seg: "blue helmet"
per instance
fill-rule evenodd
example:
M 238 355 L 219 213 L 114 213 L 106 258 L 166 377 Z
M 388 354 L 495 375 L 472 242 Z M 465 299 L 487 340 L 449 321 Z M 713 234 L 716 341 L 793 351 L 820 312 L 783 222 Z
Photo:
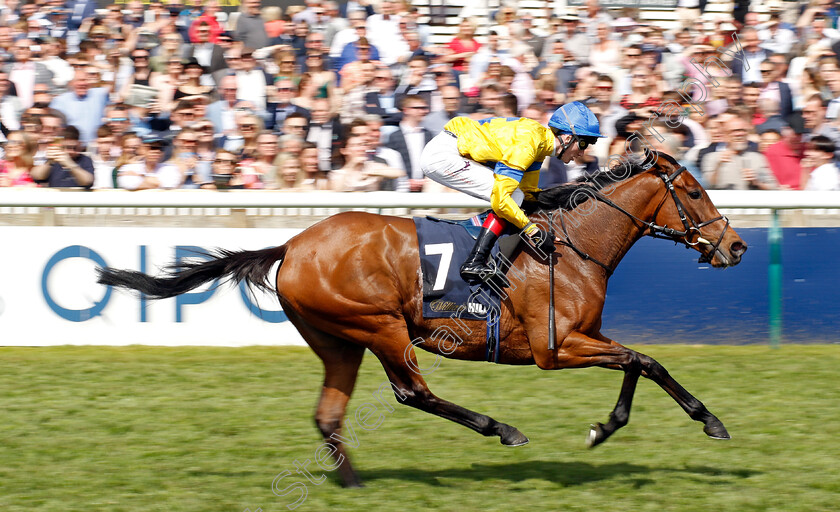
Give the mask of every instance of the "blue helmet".
M 571 134 L 580 137 L 589 137 L 593 138 L 606 136 L 601 134 L 598 120 L 593 112 L 581 102 L 575 101 L 566 104 L 558 108 L 552 115 L 548 123 L 549 127 L 557 134 Z

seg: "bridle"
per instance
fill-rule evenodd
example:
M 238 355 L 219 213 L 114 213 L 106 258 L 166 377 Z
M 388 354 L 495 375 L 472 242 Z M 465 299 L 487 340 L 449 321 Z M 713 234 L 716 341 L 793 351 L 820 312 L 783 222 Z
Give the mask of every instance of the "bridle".
M 640 219 L 594 189 L 591 192 L 591 197 L 613 208 L 646 227 L 646 235 L 656 238 L 667 239 L 691 248 L 703 243 L 711 247 L 709 251 L 702 253 L 697 262 L 702 263 L 710 263 L 717 252 L 729 227 L 730 221 L 726 216 L 722 215 L 712 219 L 698 223 L 686 212 L 683 204 L 677 195 L 673 182 L 687 167 L 681 166 L 670 175 L 663 172 L 657 173 L 665 185 L 674 203 L 683 226 L 683 231 L 666 226 L 661 226 L 653 222 Z M 593 258 L 573 244 L 567 230 L 562 209 L 550 211 L 550 222 L 553 227 L 553 217 L 555 213 L 559 213 L 563 235 L 566 240 L 561 240 L 560 244 L 570 248 L 584 260 L 592 261 L 606 270 L 608 275 L 613 274 L 613 268 Z M 704 227 L 722 220 L 726 221 L 725 226 L 716 242 L 712 243 L 703 237 L 700 230 Z M 668 198 L 667 194 L 659 204 L 654 214 L 654 219 Z

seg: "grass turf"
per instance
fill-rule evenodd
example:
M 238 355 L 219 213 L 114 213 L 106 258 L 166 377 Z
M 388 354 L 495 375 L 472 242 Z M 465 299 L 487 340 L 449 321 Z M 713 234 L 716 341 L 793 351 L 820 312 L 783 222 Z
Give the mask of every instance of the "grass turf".
M 509 448 L 448 421 L 402 406 L 396 406 L 375 430 L 354 429 L 360 446 L 350 451 L 366 489 L 343 490 L 332 473 L 322 485 L 307 484 L 308 495 L 297 510 L 467 510 L 785 511 L 837 511 L 840 492 L 840 444 L 834 436 L 840 417 L 840 347 L 828 346 L 785 346 L 776 351 L 762 346 L 650 346 L 637 348 L 656 358 L 728 426 L 732 441 L 711 441 L 660 388 L 645 379 L 640 382 L 629 425 L 593 451 L 583 446 L 589 423 L 605 421 L 618 396 L 622 373 L 600 369 L 553 372 L 446 360 L 427 380 L 435 394 L 515 426 L 532 439 L 527 447 Z M 272 480 L 283 471 L 295 471 L 294 461 L 313 460 L 320 442 L 312 417 L 322 378 L 320 361 L 306 348 L 149 348 L 59 347 L 0 349 L 0 509 L 4 511 L 245 511 L 280 512 L 301 495 L 297 491 L 281 497 L 272 493 Z M 348 413 L 368 401 L 386 378 L 376 359 L 368 353 Z M 295 475 L 284 479 L 278 490 L 303 477 Z

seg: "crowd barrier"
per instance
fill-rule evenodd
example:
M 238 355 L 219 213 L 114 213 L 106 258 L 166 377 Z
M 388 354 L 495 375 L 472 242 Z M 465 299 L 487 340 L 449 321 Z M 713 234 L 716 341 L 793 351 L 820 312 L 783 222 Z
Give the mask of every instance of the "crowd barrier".
M 98 264 L 153 273 L 172 260 L 185 257 L 192 248 L 256 249 L 283 244 L 301 229 L 184 228 L 152 226 L 4 226 L 0 226 L 4 250 L 0 252 L 0 329 L 4 345 L 35 346 L 69 344 L 120 345 L 215 345 L 219 346 L 303 344 L 270 293 L 252 296 L 243 287 L 209 287 L 172 299 L 152 302 L 96 284 L 94 270 Z M 709 191 L 710 196 L 721 211 L 768 210 L 770 222 L 763 228 L 736 228 L 751 247 L 738 267 L 718 272 L 696 262 L 697 255 L 662 240 L 642 239 L 623 261 L 610 282 L 604 317 L 604 333 L 622 342 L 752 343 L 811 342 L 838 342 L 840 307 L 836 300 L 840 276 L 835 254 L 840 246 L 840 230 L 836 227 L 780 227 L 781 211 L 832 211 L 840 208 L 840 193 L 773 191 L 769 192 Z M 369 211 L 486 208 L 487 203 L 461 194 L 319 193 L 169 191 L 165 192 L 0 190 L 0 218 L 24 210 L 78 209 L 102 215 L 112 211 L 174 210 L 194 212 L 200 210 L 294 209 L 300 211 L 361 209 Z

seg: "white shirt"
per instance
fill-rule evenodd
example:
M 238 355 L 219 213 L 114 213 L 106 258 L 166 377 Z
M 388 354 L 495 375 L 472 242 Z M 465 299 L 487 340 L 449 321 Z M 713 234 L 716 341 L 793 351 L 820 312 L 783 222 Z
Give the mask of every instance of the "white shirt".
M 380 58 L 383 63 L 390 66 L 396 63 L 398 58 L 410 52 L 409 48 L 399 29 L 399 16 L 391 15 L 388 20 L 384 20 L 384 15 L 380 14 L 375 14 L 367 18 L 367 28 L 368 38 L 373 45 L 378 49 Z
M 112 175 L 115 165 L 115 161 L 103 161 L 99 155 L 94 153 L 91 157 L 94 169 L 94 178 L 93 189 L 113 189 L 113 179 Z
M 35 65 L 32 61 L 24 64 L 18 63 L 14 64 L 9 74 L 9 80 L 15 84 L 17 94 L 23 108 L 28 110 L 33 104 L 33 93 L 36 75 Z
M 250 71 L 243 71 L 241 70 L 236 72 L 237 84 L 237 98 L 246 98 L 253 103 L 258 110 L 263 111 L 266 107 L 266 81 L 264 72 L 259 69 L 254 69 Z
M 422 127 L 413 128 L 401 122 L 400 126 L 405 138 L 410 160 L 408 163 L 412 169 L 408 169 L 410 178 L 415 179 L 421 179 L 425 176 L 420 165 L 420 157 L 426 142 L 424 132 Z
M 818 191 L 825 191 L 840 190 L 840 170 L 834 162 L 819 166 L 811 172 L 810 177 L 806 186 L 805 190 Z

